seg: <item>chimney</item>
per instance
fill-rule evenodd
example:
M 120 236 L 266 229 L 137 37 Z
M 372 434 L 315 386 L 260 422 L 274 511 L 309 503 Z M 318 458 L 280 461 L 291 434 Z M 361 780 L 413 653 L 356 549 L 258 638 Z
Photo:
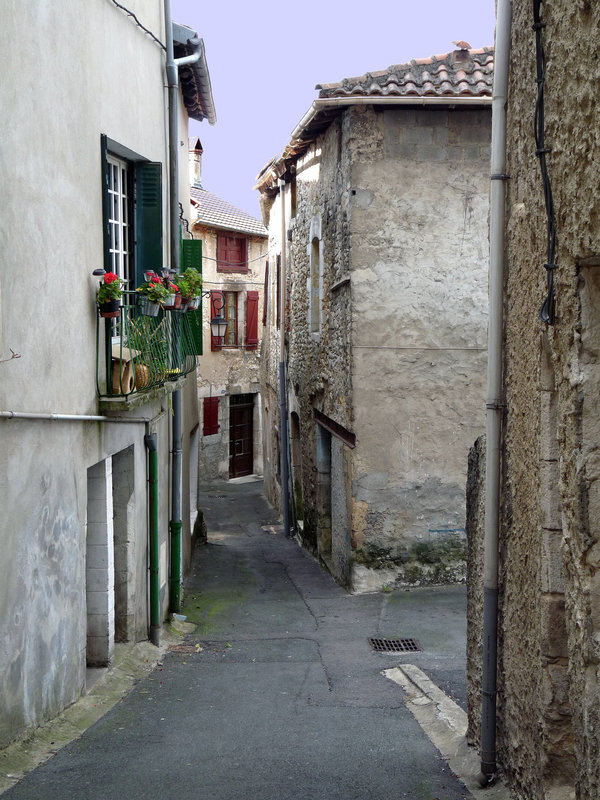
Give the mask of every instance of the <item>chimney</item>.
M 202 159 L 203 149 L 199 138 L 193 138 L 189 140 L 189 175 L 190 185 L 196 188 L 202 188 Z

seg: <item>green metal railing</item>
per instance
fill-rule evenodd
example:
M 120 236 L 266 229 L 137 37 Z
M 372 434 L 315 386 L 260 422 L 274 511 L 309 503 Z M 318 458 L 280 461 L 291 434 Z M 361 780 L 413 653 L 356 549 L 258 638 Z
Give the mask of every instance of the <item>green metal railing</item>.
M 201 351 L 201 320 L 199 312 L 185 312 L 160 309 L 157 316 L 148 316 L 141 313 L 135 292 L 125 292 L 118 318 L 97 318 L 96 381 L 99 398 L 126 397 L 148 391 L 184 376 L 195 369 L 198 355 Z

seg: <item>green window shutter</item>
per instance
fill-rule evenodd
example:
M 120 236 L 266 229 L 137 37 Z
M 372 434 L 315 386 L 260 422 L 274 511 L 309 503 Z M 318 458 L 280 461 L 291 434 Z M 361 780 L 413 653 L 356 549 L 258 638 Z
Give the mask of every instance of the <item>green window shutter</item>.
M 181 264 L 181 273 L 187 268 L 195 268 L 202 274 L 202 240 L 198 239 L 182 239 Z
M 181 242 L 182 247 L 181 252 L 181 260 L 180 269 L 182 273 L 188 268 L 196 268 L 201 274 L 202 270 L 202 240 L 196 239 L 183 239 Z M 203 355 L 202 302 L 201 302 L 198 311 L 187 312 L 186 317 L 189 327 L 195 355 Z
M 186 322 L 190 335 L 191 345 L 193 354 L 198 355 L 203 355 L 203 346 L 202 311 L 202 305 L 201 303 L 199 309 L 195 311 L 189 311 L 185 313 Z
M 107 154 L 108 150 L 107 141 L 107 135 L 101 134 L 101 169 L 102 191 L 103 234 L 103 247 L 104 269 L 109 272 L 111 268 L 110 249 L 109 203 L 108 184 L 109 180 Z
M 163 232 L 162 215 L 162 164 L 153 162 L 135 162 L 135 211 L 134 215 L 135 243 L 135 267 L 136 285 L 140 285 L 143 281 L 143 273 L 148 270 L 153 270 L 159 274 L 163 266 L 163 255 L 162 236 Z

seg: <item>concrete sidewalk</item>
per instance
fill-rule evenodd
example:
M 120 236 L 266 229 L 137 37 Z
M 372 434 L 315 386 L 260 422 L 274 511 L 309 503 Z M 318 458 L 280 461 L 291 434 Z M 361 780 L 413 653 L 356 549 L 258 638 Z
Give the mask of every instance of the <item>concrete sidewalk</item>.
M 6 792 L 6 799 L 106 800 L 190 796 L 215 799 L 306 800 L 382 800 L 389 797 L 417 800 L 456 800 L 473 796 L 452 771 L 440 751 L 479 795 L 473 776 L 476 769 L 460 733 L 465 703 L 465 587 L 446 587 L 358 596 L 347 595 L 296 542 L 284 536 L 276 516 L 263 497 L 261 482 L 226 483 L 207 486 L 200 496 L 209 534 L 208 543 L 197 548 L 185 589 L 183 633 L 152 672 L 81 736 Z M 377 653 L 370 646 L 369 638 L 416 639 L 423 650 L 409 653 Z M 452 720 L 449 739 L 439 736 L 441 718 Z M 509 797 L 500 787 L 490 787 L 484 797 Z M 429 725 L 436 729 L 438 751 L 424 731 Z

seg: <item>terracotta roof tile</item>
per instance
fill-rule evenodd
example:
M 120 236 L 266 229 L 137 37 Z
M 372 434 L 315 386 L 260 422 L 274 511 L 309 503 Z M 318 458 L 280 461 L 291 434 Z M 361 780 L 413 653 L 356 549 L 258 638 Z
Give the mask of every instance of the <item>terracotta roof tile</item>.
M 319 98 L 367 96 L 463 96 L 482 97 L 491 96 L 493 80 L 493 48 L 487 47 L 474 50 L 456 50 L 449 53 L 432 56 L 428 58 L 414 59 L 405 64 L 391 66 L 386 70 L 368 72 L 361 76 L 345 79 L 336 83 L 319 84 L 315 88 L 319 90 Z
M 192 186 L 190 190 L 192 205 L 192 215 L 197 215 L 193 221 L 207 226 L 259 236 L 267 236 L 267 230 L 261 222 L 247 213 L 235 207 L 226 201 L 207 191 L 196 186 Z

